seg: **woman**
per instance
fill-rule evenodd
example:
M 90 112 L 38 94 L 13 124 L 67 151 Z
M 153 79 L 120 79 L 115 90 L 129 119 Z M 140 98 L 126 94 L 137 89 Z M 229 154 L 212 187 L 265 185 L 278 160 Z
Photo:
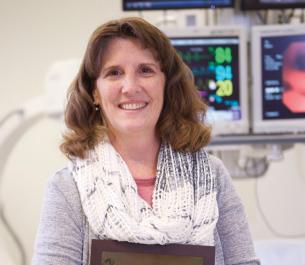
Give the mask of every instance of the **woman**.
M 168 244 L 173 243 L 203 245 L 216 245 L 216 264 L 257 264 L 243 208 L 233 188 L 227 171 L 219 160 L 208 155 L 204 148 L 210 140 L 210 128 L 199 121 L 199 113 L 205 113 L 206 107 L 198 95 L 188 69 L 172 47 L 167 37 L 156 28 L 140 18 L 126 18 L 105 23 L 95 31 L 90 40 L 79 72 L 70 89 L 66 111 L 66 124 L 69 130 L 65 135 L 61 149 L 71 160 L 71 166 L 57 172 L 48 185 L 32 264 L 89 264 L 91 240 L 95 238 L 134 242 L 144 244 Z

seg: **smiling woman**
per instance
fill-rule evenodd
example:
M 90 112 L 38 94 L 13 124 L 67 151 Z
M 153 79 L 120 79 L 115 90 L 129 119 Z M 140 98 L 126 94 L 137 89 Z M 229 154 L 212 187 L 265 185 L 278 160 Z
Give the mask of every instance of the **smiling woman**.
M 124 94 L 126 99 L 126 89 L 130 90 L 128 94 L 134 90 L 151 91 L 150 93 L 157 94 L 156 89 L 163 89 L 163 99 L 156 104 L 162 105 L 161 113 L 157 112 L 157 123 L 154 129 L 156 136 L 171 143 L 173 149 L 195 151 L 208 143 L 210 139 L 210 128 L 205 124 L 198 122 L 198 113 L 205 113 L 207 107 L 198 96 L 192 79 L 189 74 L 189 70 L 170 43 L 169 39 L 159 30 L 140 18 L 134 18 L 117 21 L 112 21 L 96 29 L 91 38 L 79 73 L 71 87 L 66 112 L 66 126 L 71 129 L 65 136 L 65 140 L 61 147 L 63 152 L 69 156 L 85 157 L 88 151 L 92 149 L 105 135 L 109 136 L 113 125 L 109 120 L 115 117 L 107 117 L 105 112 L 107 107 L 100 104 L 103 100 L 99 87 L 112 86 L 118 91 L 118 84 L 122 85 L 120 93 Z M 165 84 L 154 87 L 152 93 L 152 84 L 143 89 L 141 84 L 145 80 L 151 79 L 148 83 L 163 76 Z M 141 83 L 137 84 L 132 82 L 139 82 L 139 73 L 142 73 Z M 152 100 L 148 108 L 151 109 L 151 105 L 155 106 L 156 102 Z M 100 113 L 94 110 L 100 106 Z M 105 99 L 104 103 L 108 105 L 109 101 Z M 132 66 L 134 74 L 130 73 Z M 145 95 L 146 101 L 150 95 Z M 139 141 L 139 135 L 134 135 Z M 108 94 L 104 88 L 103 93 Z M 123 107 L 128 108 L 125 103 Z M 150 120 L 149 114 L 146 118 Z M 150 144 L 145 141 L 147 146 Z
M 255 265 L 259 263 L 255 256 L 243 208 L 233 187 L 229 176 L 221 161 L 207 153 L 205 148 L 210 138 L 210 128 L 198 118 L 205 115 L 207 106 L 201 101 L 189 70 L 171 45 L 169 39 L 157 28 L 140 18 L 125 18 L 104 23 L 93 34 L 90 40 L 79 72 L 69 90 L 65 119 L 68 130 L 65 134 L 61 149 L 71 160 L 69 165 L 55 174 L 48 183 L 32 264 L 66 264 L 85 265 L 89 264 L 92 239 L 108 239 L 143 244 L 182 244 L 216 246 L 215 265 L 233 264 L 246 265 Z
M 125 140 L 134 135 L 145 140 L 148 144 L 152 138 L 157 140 L 156 129 L 156 125 L 163 107 L 163 99 L 165 83 L 165 75 L 161 70 L 160 63 L 155 59 L 151 50 L 143 48 L 141 44 L 136 40 L 120 38 L 114 38 L 109 42 L 101 63 L 101 73 L 97 80 L 94 95 L 95 104 L 99 105 L 105 117 L 111 118 L 107 122 L 107 127 L 112 128 L 109 132 L 113 143 L 119 139 Z

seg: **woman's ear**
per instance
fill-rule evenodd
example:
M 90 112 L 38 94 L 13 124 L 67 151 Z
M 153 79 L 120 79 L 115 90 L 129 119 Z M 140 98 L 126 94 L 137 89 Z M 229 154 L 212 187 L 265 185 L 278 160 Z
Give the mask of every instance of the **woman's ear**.
M 100 105 L 100 99 L 98 90 L 95 88 L 93 92 L 94 105 Z

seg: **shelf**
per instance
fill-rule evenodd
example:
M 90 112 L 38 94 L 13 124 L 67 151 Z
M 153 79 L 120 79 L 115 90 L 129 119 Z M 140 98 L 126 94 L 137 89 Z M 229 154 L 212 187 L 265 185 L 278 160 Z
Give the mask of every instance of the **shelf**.
M 259 144 L 286 144 L 301 143 L 305 143 L 305 134 L 250 134 L 246 135 L 234 135 L 226 136 L 228 135 L 220 136 L 216 136 L 212 137 L 212 139 L 210 143 L 210 145 L 236 145 Z

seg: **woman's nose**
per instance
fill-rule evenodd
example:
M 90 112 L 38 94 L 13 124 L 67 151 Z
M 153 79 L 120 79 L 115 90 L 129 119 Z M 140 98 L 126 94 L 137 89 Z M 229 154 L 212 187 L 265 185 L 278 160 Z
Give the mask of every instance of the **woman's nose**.
M 129 94 L 138 93 L 140 90 L 140 86 L 139 81 L 135 74 L 126 74 L 123 81 L 122 88 L 122 93 Z

